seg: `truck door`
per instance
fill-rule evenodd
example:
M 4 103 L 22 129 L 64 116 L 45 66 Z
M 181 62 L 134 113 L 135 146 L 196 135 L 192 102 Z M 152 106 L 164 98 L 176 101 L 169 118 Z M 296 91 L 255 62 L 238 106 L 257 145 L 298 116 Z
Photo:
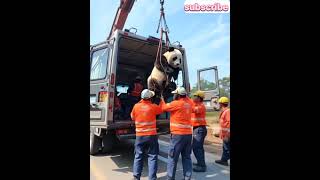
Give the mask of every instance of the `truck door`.
M 108 111 L 108 105 L 109 101 L 108 96 L 109 88 L 110 88 L 108 83 L 109 79 L 109 73 L 110 75 L 109 68 L 111 59 L 112 51 L 110 45 L 105 43 L 106 44 L 100 44 L 96 46 L 91 47 L 90 58 L 90 68 L 91 66 L 90 75 L 90 125 L 93 126 L 99 127 L 101 126 L 106 127 L 107 123 Z
M 205 94 L 204 103 L 208 112 L 209 111 L 219 110 L 219 105 L 218 101 L 220 93 L 219 90 L 219 86 L 218 71 L 217 66 L 197 70 L 197 89 L 203 91 L 204 91 Z

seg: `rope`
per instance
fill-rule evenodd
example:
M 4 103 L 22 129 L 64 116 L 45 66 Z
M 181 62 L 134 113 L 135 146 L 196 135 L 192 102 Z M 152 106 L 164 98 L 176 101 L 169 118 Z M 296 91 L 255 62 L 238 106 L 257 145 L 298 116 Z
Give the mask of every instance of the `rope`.
M 160 39 L 158 47 L 157 55 L 156 60 L 157 61 L 159 57 L 160 59 L 160 64 L 162 68 L 166 78 L 166 81 L 168 81 L 168 76 L 166 71 L 162 63 L 162 38 L 163 30 L 161 27 L 161 32 Z
M 170 42 L 168 35 L 169 31 L 169 29 L 166 23 L 165 15 L 164 10 L 163 3 L 164 5 L 164 0 L 160 0 L 160 6 L 161 4 L 160 13 L 160 17 L 157 30 L 157 34 L 159 32 L 159 28 L 161 28 L 160 31 L 160 39 L 157 52 L 156 61 L 160 58 L 160 64 L 165 74 L 166 80 L 167 82 L 168 80 L 168 76 L 166 71 L 162 63 L 162 45 L 163 33 L 165 34 L 166 38 L 165 46 L 168 48 L 169 48 Z M 163 24 L 165 28 L 165 30 L 163 30 L 163 29 Z

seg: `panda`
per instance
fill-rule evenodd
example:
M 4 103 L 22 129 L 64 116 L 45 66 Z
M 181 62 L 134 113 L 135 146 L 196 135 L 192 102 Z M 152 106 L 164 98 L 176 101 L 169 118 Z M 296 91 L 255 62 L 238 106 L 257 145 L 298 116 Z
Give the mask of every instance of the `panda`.
M 154 101 L 157 105 L 158 103 L 159 105 L 161 94 L 162 96 L 169 84 L 171 88 L 171 81 L 172 77 L 175 81 L 178 77 L 179 72 L 182 68 L 182 54 L 179 50 L 172 47 L 170 47 L 162 56 L 161 61 L 160 63 L 160 58 L 155 61 L 154 66 L 150 75 L 147 80 L 148 85 L 148 89 L 153 91 L 155 92 Z

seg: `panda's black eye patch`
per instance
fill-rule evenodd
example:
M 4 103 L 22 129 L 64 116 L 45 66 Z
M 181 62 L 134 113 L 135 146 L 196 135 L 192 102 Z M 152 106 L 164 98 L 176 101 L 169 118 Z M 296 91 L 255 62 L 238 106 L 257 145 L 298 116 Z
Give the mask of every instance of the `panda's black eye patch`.
M 174 57 L 173 60 L 176 60 L 177 58 L 178 57 Z

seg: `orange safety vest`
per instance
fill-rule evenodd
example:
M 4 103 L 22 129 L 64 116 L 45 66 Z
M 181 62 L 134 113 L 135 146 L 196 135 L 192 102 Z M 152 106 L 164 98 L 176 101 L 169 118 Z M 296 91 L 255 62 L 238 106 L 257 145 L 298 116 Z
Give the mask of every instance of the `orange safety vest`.
M 230 109 L 228 108 L 224 109 L 220 114 L 220 128 L 221 126 L 220 134 L 220 138 L 223 139 L 227 137 L 230 137 Z
M 163 100 L 161 101 L 160 105 L 163 111 L 166 111 L 171 112 L 170 117 L 170 128 L 171 134 L 185 135 L 192 134 L 192 125 L 191 121 L 192 105 L 189 98 L 180 98 L 179 100 L 175 100 L 170 103 L 166 104 Z
M 131 93 L 132 97 L 133 96 L 139 97 L 143 89 L 143 85 L 139 83 L 134 83 L 134 87 Z
M 131 113 L 131 117 L 133 121 L 135 121 L 136 132 L 136 136 L 146 136 L 155 135 L 157 134 L 156 127 L 156 115 L 163 113 L 161 107 L 155 104 L 152 104 L 151 101 L 144 100 L 140 100 L 137 104 L 135 104 Z
M 201 102 L 193 102 L 193 108 L 191 116 L 192 125 L 193 127 L 202 126 L 206 126 L 207 124 L 205 119 L 206 113 L 206 109 L 203 103 Z

